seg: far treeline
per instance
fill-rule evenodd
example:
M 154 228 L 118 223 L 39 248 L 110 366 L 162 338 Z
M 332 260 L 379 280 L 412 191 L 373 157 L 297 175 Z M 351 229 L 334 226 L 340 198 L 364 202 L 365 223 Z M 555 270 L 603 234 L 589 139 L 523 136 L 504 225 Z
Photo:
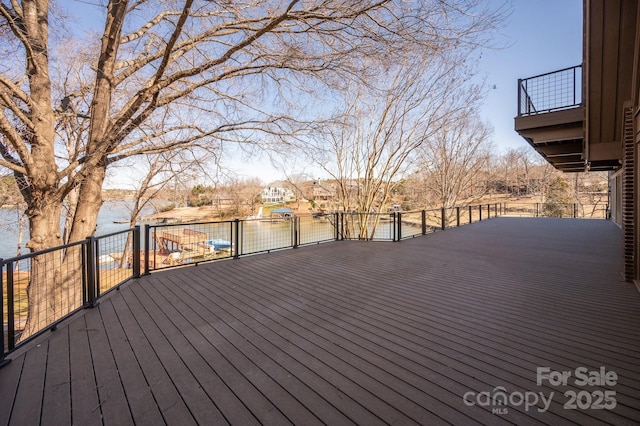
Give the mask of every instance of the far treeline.
M 450 164 L 447 173 L 426 169 L 416 172 L 410 176 L 393 183 L 387 205 L 374 205 L 375 211 L 384 211 L 394 205 L 405 211 L 467 205 L 497 200 L 518 203 L 582 204 L 603 207 L 608 201 L 608 176 L 606 172 L 562 173 L 550 166 L 528 147 L 523 147 L 500 156 L 486 157 L 472 169 L 464 169 Z M 298 173 L 285 180 L 266 183 L 257 178 L 241 179 L 227 178 L 216 184 L 198 184 L 190 186 L 192 180 L 174 176 L 173 184 L 153 193 L 153 198 L 144 198 L 146 191 L 119 189 L 103 190 L 103 199 L 108 200 L 135 200 L 143 206 L 153 205 L 156 211 L 166 211 L 176 207 L 196 207 L 215 206 L 214 214 L 221 218 L 242 217 L 254 214 L 263 202 L 262 193 L 268 186 L 289 189 L 291 195 L 287 202 L 295 209 L 300 201 L 309 201 L 312 209 L 318 211 L 353 210 L 354 205 L 340 198 L 340 194 L 349 194 L 352 199 L 356 199 L 359 185 L 352 179 L 315 179 Z M 19 208 L 24 205 L 13 175 L 0 176 L 0 206 L 7 208 Z M 342 186 L 350 186 L 350 190 L 340 191 Z
M 447 168 L 426 168 L 393 183 L 390 187 L 391 192 L 389 198 L 379 194 L 378 201 L 388 198 L 386 204 L 373 204 L 373 211 L 386 211 L 394 206 L 405 211 L 469 205 L 496 201 L 517 204 L 543 203 L 548 204 L 578 204 L 603 210 L 608 202 L 608 177 L 607 172 L 563 173 L 553 168 L 528 147 L 509 151 L 501 156 L 485 156 L 472 167 L 466 169 L 450 162 Z M 228 178 L 216 184 L 197 184 L 190 187 L 191 181 L 175 176 L 172 188 L 159 191 L 154 200 L 138 200 L 141 194 L 134 190 L 123 190 L 115 189 L 104 191 L 104 198 L 110 200 L 136 200 L 141 204 L 147 205 L 152 202 L 157 211 L 167 211 L 177 207 L 212 207 L 211 216 L 222 218 L 241 218 L 255 214 L 259 206 L 271 203 L 262 196 L 266 188 L 284 188 L 289 195 L 281 201 L 302 213 L 324 211 L 353 211 L 360 191 L 365 187 L 364 182 L 353 179 L 316 179 L 297 173 L 284 180 L 266 183 L 257 178 L 241 179 Z M 11 196 L 8 186 L 3 185 L 1 200 L 17 199 L 15 185 Z
M 608 201 L 608 177 L 607 172 L 563 173 L 553 168 L 527 146 L 495 158 L 486 157 L 470 170 L 450 164 L 445 173 L 440 169 L 425 169 L 391 183 L 389 197 L 378 193 L 377 202 L 372 203 L 373 211 L 386 211 L 393 206 L 405 211 L 469 205 L 487 202 L 566 204 L 577 204 L 604 209 Z M 292 209 L 300 209 L 300 213 L 310 211 L 354 211 L 357 207 L 357 200 L 367 183 L 351 179 L 316 179 L 303 175 L 293 175 L 289 179 L 267 183 L 254 179 L 236 179 L 213 185 L 197 185 L 177 191 L 161 193 L 161 199 L 167 202 L 161 206 L 166 209 L 182 206 L 194 207 L 213 206 L 220 217 L 245 217 L 256 212 L 258 207 L 264 203 L 262 195 L 265 188 L 274 187 L 288 189 L 290 196 L 286 201 Z M 309 205 L 301 205 L 300 201 L 309 201 Z

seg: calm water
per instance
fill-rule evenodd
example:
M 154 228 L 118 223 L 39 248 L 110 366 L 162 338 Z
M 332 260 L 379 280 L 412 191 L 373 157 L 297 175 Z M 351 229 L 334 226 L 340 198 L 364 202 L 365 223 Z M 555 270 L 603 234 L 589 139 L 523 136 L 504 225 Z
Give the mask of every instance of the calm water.
M 20 215 L 18 209 L 10 209 L 2 208 L 0 211 L 0 232 L 2 232 L 2 238 L 0 238 L 0 258 L 9 258 L 17 255 L 18 247 L 19 225 Z M 96 235 L 102 235 L 118 231 L 127 229 L 129 225 L 113 223 L 117 221 L 128 219 L 130 215 L 127 202 L 123 201 L 109 201 L 104 203 L 99 213 L 97 225 Z M 29 238 L 28 227 L 28 223 L 24 220 L 20 248 L 22 254 L 28 253 L 28 249 L 24 247 Z M 142 215 L 153 213 L 151 209 L 143 211 Z
M 240 253 L 245 254 L 287 247 L 291 246 L 293 241 L 292 222 L 250 221 L 244 221 L 242 225 Z M 129 218 L 129 211 L 124 201 L 105 202 L 99 213 L 97 227 L 95 235 L 100 236 L 128 229 L 128 224 L 114 223 Z M 3 237 L 0 241 L 0 258 L 9 258 L 17 255 L 18 242 L 19 214 L 15 209 L 0 209 L 0 229 L 3 233 Z M 299 240 L 300 244 L 332 239 L 335 231 L 333 225 L 327 220 L 304 217 L 301 221 Z M 190 226 L 194 229 L 207 233 L 212 240 L 218 238 L 231 241 L 236 239 L 232 234 L 233 228 L 230 222 Z M 393 235 L 392 222 L 381 222 L 376 231 L 376 239 L 391 239 Z M 24 244 L 29 240 L 26 221 L 23 226 L 21 254 L 29 253 Z M 114 252 L 121 251 L 123 247 L 104 248 Z M 163 229 L 169 230 L 177 228 L 160 227 L 159 231 Z M 150 211 L 143 211 L 142 215 L 150 214 Z

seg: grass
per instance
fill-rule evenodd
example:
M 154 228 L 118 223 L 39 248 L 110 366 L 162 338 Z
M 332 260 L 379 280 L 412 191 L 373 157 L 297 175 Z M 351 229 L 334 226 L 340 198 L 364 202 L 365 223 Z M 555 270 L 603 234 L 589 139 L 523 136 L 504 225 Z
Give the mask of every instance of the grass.
M 14 273 L 13 289 L 14 293 L 14 317 L 16 323 L 24 323 L 29 312 L 27 290 L 29 283 L 29 273 L 25 271 L 19 271 Z M 101 269 L 100 282 L 100 286 L 103 293 L 132 277 L 132 269 Z M 3 310 L 3 323 L 8 323 L 7 296 L 7 277 L 6 272 L 2 275 L 3 281 L 3 292 L 2 296 Z
M 100 289 L 102 293 L 118 285 L 128 279 L 132 277 L 133 273 L 132 269 L 115 268 L 113 269 L 100 269 Z
M 29 273 L 27 272 L 20 271 L 14 273 L 13 283 L 14 287 L 14 313 L 17 318 L 26 317 L 28 312 L 28 302 L 27 289 L 29 282 Z M 8 322 L 7 301 L 7 276 L 4 272 L 2 278 L 3 280 L 3 292 L 2 296 L 3 306 L 3 322 Z

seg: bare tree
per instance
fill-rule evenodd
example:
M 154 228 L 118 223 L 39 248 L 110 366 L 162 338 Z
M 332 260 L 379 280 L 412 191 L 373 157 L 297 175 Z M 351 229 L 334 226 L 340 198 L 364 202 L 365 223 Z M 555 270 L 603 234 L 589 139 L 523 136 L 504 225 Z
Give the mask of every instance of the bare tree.
M 607 205 L 609 201 L 608 187 L 609 183 L 607 172 L 582 172 L 573 174 L 574 182 L 574 202 L 577 206 L 579 217 L 590 218 L 602 218 L 606 217 Z
M 304 174 L 298 173 L 286 175 L 286 182 L 285 187 L 289 188 L 293 192 L 295 199 L 297 207 L 295 208 L 300 209 L 300 204 L 301 200 L 306 199 L 305 194 L 310 192 L 312 185 L 310 181 L 309 177 Z
M 524 195 L 528 196 L 531 194 L 532 186 L 532 172 L 535 166 L 541 164 L 542 159 L 538 156 L 534 158 L 534 151 L 528 146 L 519 147 L 517 151 L 519 155 L 518 162 L 521 168 L 520 174 L 520 178 L 524 191 Z
M 304 144 L 304 153 L 337 182 L 338 200 L 344 212 L 356 211 L 358 216 L 353 229 L 347 230 L 362 239 L 370 239 L 374 236 L 380 217 L 378 213 L 388 205 L 394 189 L 401 178 L 413 172 L 416 166 L 416 152 L 428 141 L 441 133 L 451 117 L 463 113 L 470 104 L 477 102 L 479 94 L 476 89 L 461 83 L 465 69 L 459 66 L 458 53 L 454 50 L 436 57 L 417 57 L 412 60 L 389 68 L 388 74 L 382 77 L 382 83 L 388 86 L 364 91 L 357 89 L 333 127 L 327 127 L 325 133 L 313 144 Z
M 486 170 L 490 157 L 491 147 L 489 139 L 492 130 L 472 114 L 461 114 L 457 116 L 452 116 L 446 124 L 440 127 L 435 135 L 421 147 L 420 152 L 421 170 L 425 175 L 424 180 L 428 192 L 432 198 L 432 203 L 441 208 L 447 208 L 457 205 L 461 205 L 485 194 L 486 185 L 478 182 L 482 172 Z
M 226 176 L 222 182 L 216 187 L 216 193 L 220 196 L 224 197 L 226 201 L 224 210 L 222 210 L 222 205 L 220 205 L 219 210 L 220 215 L 246 216 L 254 214 L 256 205 L 259 201 L 261 192 L 263 188 L 262 182 L 256 178 L 242 178 L 231 176 Z
M 534 157 L 535 150 L 527 146 L 523 146 L 518 148 L 511 148 L 503 154 L 497 159 L 497 169 L 494 174 L 494 178 L 498 187 L 504 192 L 517 196 L 529 196 L 535 188 L 533 177 L 533 168 L 542 164 L 542 158 L 538 156 Z
M 201 167 L 204 160 L 190 150 L 176 150 L 157 154 L 148 154 L 138 159 L 137 170 L 146 170 L 139 180 L 134 185 L 134 194 L 132 203 L 126 205 L 129 211 L 129 226 L 134 227 L 137 223 L 143 210 L 151 205 L 154 200 L 158 198 L 161 193 L 165 192 L 174 179 L 187 170 Z M 130 255 L 129 251 L 132 246 L 132 234 L 128 235 L 120 262 L 120 268 L 128 267 Z
M 173 150 L 179 146 L 233 142 L 256 144 L 266 141 L 261 135 L 271 135 L 276 142 L 293 134 L 301 123 L 311 119 L 312 113 L 301 109 L 296 117 L 289 108 L 301 88 L 317 92 L 321 86 L 338 89 L 347 82 L 365 82 L 378 72 L 372 64 L 418 51 L 437 53 L 450 47 L 484 42 L 486 31 L 495 24 L 496 12 L 482 6 L 478 1 L 458 0 L 405 3 L 388 0 L 245 1 L 215 2 L 183 1 L 176 9 L 173 2 L 109 0 L 102 11 L 105 23 L 97 45 L 89 39 L 81 72 L 87 79 L 68 80 L 73 85 L 58 93 L 66 74 L 53 65 L 67 40 L 62 33 L 52 35 L 49 30 L 65 25 L 50 25 L 50 6 L 47 0 L 0 1 L 0 23 L 5 51 L 16 61 L 4 61 L 0 68 L 0 166 L 10 169 L 20 183 L 29 218 L 30 250 L 37 251 L 62 244 L 60 218 L 65 198 L 77 188 L 77 198 L 67 240 L 78 241 L 94 232 L 98 211 L 102 203 L 101 190 L 109 165 L 133 156 Z M 29 294 L 30 319 L 25 336 L 43 326 L 60 306 L 77 306 L 76 301 L 62 303 L 60 299 L 72 284 L 68 273 L 77 274 L 79 268 L 65 269 L 65 274 L 45 265 L 54 261 L 53 254 L 34 259 Z M 73 138 L 58 131 L 63 121 L 84 120 Z M 61 157 L 61 144 L 76 148 Z M 75 250 L 66 251 L 66 257 L 80 256 Z M 71 290 L 72 298 L 79 298 L 80 292 Z

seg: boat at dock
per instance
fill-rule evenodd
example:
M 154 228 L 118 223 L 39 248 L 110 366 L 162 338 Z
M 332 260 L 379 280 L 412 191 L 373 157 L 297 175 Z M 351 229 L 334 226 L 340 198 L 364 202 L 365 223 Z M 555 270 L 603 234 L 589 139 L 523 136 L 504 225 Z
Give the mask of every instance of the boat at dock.
M 215 250 L 222 250 L 229 249 L 232 247 L 232 243 L 230 241 L 223 239 L 217 238 L 219 239 L 212 239 L 205 241 L 205 244 L 210 247 L 211 247 Z

